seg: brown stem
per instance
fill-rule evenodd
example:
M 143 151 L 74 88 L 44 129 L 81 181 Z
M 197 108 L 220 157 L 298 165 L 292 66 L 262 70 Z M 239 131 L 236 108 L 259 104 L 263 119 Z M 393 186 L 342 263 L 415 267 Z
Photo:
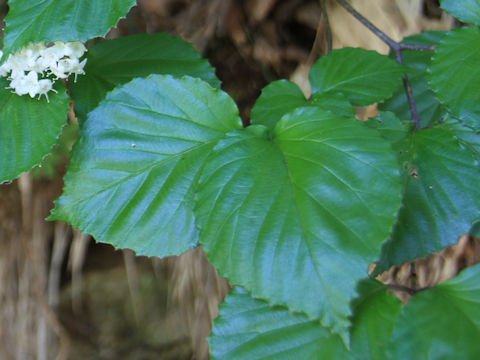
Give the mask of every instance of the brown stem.
M 423 51 L 430 50 L 434 50 L 434 46 L 414 45 L 404 44 L 397 42 L 391 38 L 374 25 L 362 15 L 358 12 L 345 0 L 337 0 L 338 3 L 372 32 L 389 46 L 396 56 L 396 58 L 399 63 L 403 63 L 402 50 L 419 50 Z M 412 121 L 416 129 L 420 129 L 420 118 L 416 106 L 411 85 L 406 74 L 403 78 L 404 86 L 411 112 Z
M 322 14 L 324 17 L 326 26 L 327 44 L 327 51 L 328 53 L 332 51 L 332 42 L 333 44 L 332 38 L 332 34 L 331 27 L 329 21 L 327 9 L 326 5 L 325 0 L 320 0 L 320 3 Z

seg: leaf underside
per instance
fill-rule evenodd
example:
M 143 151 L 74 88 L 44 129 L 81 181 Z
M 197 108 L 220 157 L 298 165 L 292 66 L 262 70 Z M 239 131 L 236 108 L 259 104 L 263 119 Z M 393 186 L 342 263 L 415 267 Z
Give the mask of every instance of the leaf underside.
M 454 0 L 440 0 L 441 7 L 448 12 L 458 19 L 465 23 L 471 23 L 480 26 L 480 0 L 460 0 L 462 1 Z

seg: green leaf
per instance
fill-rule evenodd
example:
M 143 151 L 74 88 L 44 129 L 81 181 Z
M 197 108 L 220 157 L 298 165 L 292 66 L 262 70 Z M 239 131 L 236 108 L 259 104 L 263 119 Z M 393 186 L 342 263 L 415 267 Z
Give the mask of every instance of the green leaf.
M 299 359 L 306 360 L 320 359 L 320 353 L 325 355 L 324 359 L 343 359 L 346 350 L 339 336 L 332 336 L 327 328 L 322 327 L 318 321 L 311 321 L 305 315 L 292 313 L 282 307 L 271 307 L 264 301 L 252 299 L 243 289 L 237 287 L 227 297 L 220 307 L 220 316 L 215 320 L 212 332 L 208 340 L 210 344 L 212 359 L 219 360 L 254 360 L 258 359 L 267 360 Z
M 332 111 L 347 117 L 354 117 L 356 113 L 346 97 L 337 93 L 327 93 L 315 94 L 311 100 L 307 100 L 298 86 L 294 83 L 287 80 L 279 80 L 271 83 L 264 88 L 260 96 L 257 100 L 251 112 L 251 123 L 254 124 L 264 125 L 270 129 L 273 129 L 278 121 L 287 113 L 297 108 L 305 106 L 313 106 Z
M 44 179 L 53 180 L 59 177 L 59 171 L 70 158 L 70 153 L 73 145 L 76 141 L 78 137 L 78 122 L 68 122 L 62 129 L 62 131 L 56 143 L 49 154 L 44 158 L 40 164 L 31 170 L 32 174 L 34 180 L 39 179 Z
M 178 37 L 174 37 L 164 33 L 141 34 L 104 41 L 90 48 L 87 54 L 87 62 L 85 69 L 86 75 L 80 76 L 77 82 L 71 84 L 72 97 L 75 101 L 75 112 L 82 119 L 86 119 L 87 113 L 94 109 L 105 96 L 107 92 L 111 90 L 116 86 L 124 84 L 137 77 L 145 77 L 151 74 L 170 74 L 176 76 L 187 75 L 200 78 L 206 81 L 214 87 L 219 87 L 220 83 L 215 75 L 215 71 L 206 60 L 201 58 L 200 54 L 188 43 Z
M 386 243 L 382 251 L 381 264 L 382 269 L 439 251 L 449 245 L 456 243 L 461 235 L 467 233 L 473 224 L 480 219 L 480 189 L 477 184 L 480 173 L 479 162 L 471 151 L 459 141 L 448 125 L 443 124 L 433 128 L 425 129 L 411 133 L 407 138 L 394 145 L 401 156 L 404 167 L 405 190 L 402 208 L 391 240 Z
M 420 293 L 413 297 L 403 309 L 394 329 L 388 348 L 390 359 L 403 359 L 407 353 L 411 358 L 422 359 L 477 359 L 480 352 L 480 301 L 480 264 L 466 269 L 458 276 L 433 288 Z
M 419 114 L 421 123 L 421 127 L 426 127 L 439 121 L 444 111 L 428 85 L 426 77 L 426 71 L 434 52 L 428 51 L 404 50 L 402 53 L 405 65 L 409 67 L 408 77 L 410 82 L 415 100 L 417 110 Z M 377 106 L 380 110 L 392 112 L 401 119 L 411 119 L 410 107 L 406 95 L 404 87 L 400 87 L 394 92 L 393 96 Z M 405 38 L 402 42 L 406 44 L 419 45 L 436 45 L 446 33 L 442 31 L 431 31 Z M 395 57 L 391 53 L 390 57 Z
M 368 279 L 359 283 L 359 291 L 360 297 L 354 301 L 352 306 L 354 314 L 352 318 L 351 340 L 351 350 L 346 358 L 358 360 L 383 360 L 387 358 L 388 342 L 392 334 L 395 322 L 396 322 L 402 308 L 402 304 L 399 299 L 393 296 L 384 285 L 374 280 Z
M 201 232 L 200 239 L 210 260 L 231 283 L 245 286 L 255 297 L 269 300 L 272 304 L 285 305 L 291 310 L 304 312 L 312 318 L 320 318 L 323 325 L 344 336 L 348 326 L 349 302 L 355 295 L 355 283 L 365 276 L 369 263 L 378 256 L 381 243 L 388 238 L 400 204 L 400 180 L 397 160 L 389 145 L 376 131 L 353 119 L 346 119 L 314 107 L 304 107 L 285 115 L 275 128 L 273 142 L 266 127 L 258 125 L 230 133 L 218 143 L 202 174 L 196 213 Z
M 12 53 L 31 42 L 36 43 L 40 42 L 65 41 L 84 41 L 96 37 L 103 37 L 112 27 L 116 25 L 120 18 L 125 16 L 131 7 L 136 4 L 136 0 L 104 0 L 100 1 L 56 0 L 28 1 L 20 0 L 8 0 L 9 11 L 5 19 L 6 23 L 4 42 L 4 54 Z
M 445 127 L 456 137 L 462 146 L 465 146 L 480 162 L 480 131 L 472 128 L 464 124 L 458 120 L 450 117 L 445 120 L 446 124 Z
M 436 48 L 430 69 L 429 78 L 430 86 L 442 104 L 446 105 L 453 115 L 470 125 L 480 129 L 480 45 L 480 29 L 476 27 L 466 27 L 453 30 L 447 34 Z
M 27 96 L 19 96 L 7 89 L 9 82 L 4 78 L 0 78 L 0 182 L 11 181 L 22 173 L 41 163 L 43 158 L 48 154 L 57 140 L 66 121 L 69 108 L 69 100 L 64 86 L 59 82 L 55 87 L 58 93 L 50 95 L 50 103 L 44 98 L 40 100 L 34 99 Z
M 333 92 L 329 93 L 321 93 L 313 94 L 312 99 L 308 102 L 307 106 L 315 106 L 321 108 L 319 109 L 328 110 L 342 117 L 350 118 L 355 117 L 356 113 L 354 109 L 349 101 L 347 97 L 342 94 Z
M 230 293 L 220 307 L 219 317 L 215 320 L 212 332 L 209 338 L 212 359 L 239 360 L 272 359 L 278 360 L 289 359 L 328 359 L 385 360 L 387 345 L 393 330 L 394 324 L 401 310 L 401 302 L 389 293 L 383 285 L 373 280 L 361 281 L 359 290 L 361 297 L 355 300 L 351 332 L 352 338 L 350 351 L 347 350 L 338 335 L 333 335 L 316 320 L 311 320 L 303 314 L 293 313 L 282 307 L 271 307 L 264 301 L 253 299 L 242 289 L 237 287 Z
M 480 0 L 440 0 L 441 7 L 452 15 L 460 20 L 465 23 L 471 23 L 480 26 Z
M 200 80 L 187 77 L 180 79 L 162 75 L 152 75 L 145 79 L 139 78 L 113 90 L 99 106 L 89 114 L 87 121 L 81 127 L 80 140 L 75 146 L 65 179 L 64 193 L 56 202 L 56 206 L 49 219 L 66 221 L 85 232 L 91 234 L 99 241 L 109 243 L 120 248 L 129 248 L 141 255 L 156 256 L 177 255 L 197 245 L 197 231 L 195 227 L 192 202 L 198 177 L 206 158 L 216 143 L 225 133 L 241 127 L 237 107 L 228 95 Z
M 266 86 L 257 100 L 251 112 L 251 123 L 254 124 L 264 125 L 271 129 L 273 129 L 276 124 L 282 117 L 282 116 L 298 107 L 306 106 L 308 103 L 299 87 L 294 83 L 287 80 L 279 80 L 271 83 Z
M 412 130 L 412 123 L 409 121 L 402 121 L 397 118 L 392 112 L 383 112 L 382 110 L 376 118 L 372 118 L 364 123 L 368 126 L 377 129 L 383 137 L 393 144 L 395 144 L 402 140 L 408 136 L 408 132 Z
M 345 48 L 343 49 L 335 50 L 319 59 L 313 66 L 309 76 L 312 89 L 314 93 L 327 92 L 336 92 L 343 93 L 354 105 L 361 106 L 368 105 L 384 99 L 390 97 L 393 93 L 402 83 L 401 79 L 403 74 L 406 72 L 406 68 L 385 56 L 381 55 L 376 52 L 357 48 Z

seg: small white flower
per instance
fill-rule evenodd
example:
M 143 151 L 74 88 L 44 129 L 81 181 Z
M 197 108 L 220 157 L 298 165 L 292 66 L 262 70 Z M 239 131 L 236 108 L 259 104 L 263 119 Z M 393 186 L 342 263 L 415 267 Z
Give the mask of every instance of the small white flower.
M 8 62 L 4 62 L 0 67 L 0 77 L 6 77 L 11 70 L 9 66 Z
M 31 71 L 26 75 L 21 75 L 13 78 L 10 84 L 10 88 L 14 89 L 14 92 L 18 95 L 22 95 L 29 94 L 33 99 L 38 93 L 39 85 L 37 72 Z
M 78 41 L 74 42 L 67 43 L 67 45 L 68 45 L 65 50 L 65 56 L 69 56 L 71 58 L 80 58 L 87 50 L 83 43 Z
M 62 59 L 55 63 L 55 65 L 50 66 L 50 72 L 58 79 L 63 79 L 68 78 L 69 68 L 68 63 L 65 61 L 68 59 Z
M 54 54 L 57 58 L 58 59 L 59 59 L 63 58 L 66 54 L 67 49 L 68 47 L 64 42 L 60 41 L 55 41 L 53 45 L 49 47 L 47 47 L 46 52 Z
M 46 51 L 42 53 L 41 53 L 40 57 L 37 59 L 37 63 L 40 68 L 41 68 L 43 72 L 52 67 L 56 67 L 58 59 L 56 55 L 52 52 L 48 52 Z
M 78 58 L 66 58 L 59 61 L 58 64 L 57 68 L 62 72 L 67 74 L 66 76 L 67 78 L 69 74 L 75 74 L 75 81 L 74 79 L 75 83 L 78 75 L 85 74 L 84 70 L 83 69 L 86 63 L 87 59 L 85 59 L 81 62 L 79 62 Z M 55 75 L 59 77 L 58 75 L 54 73 Z
M 44 95 L 45 95 L 48 103 L 49 101 L 48 92 L 51 91 L 52 91 L 56 93 L 58 92 L 54 89 L 53 88 L 53 82 L 49 79 L 42 79 L 38 81 L 38 93 L 39 95 L 38 100 L 40 100 L 41 96 Z
M 11 77 L 13 78 L 24 74 L 25 71 L 28 64 L 26 63 L 22 57 L 16 56 L 10 54 L 8 57 L 7 61 L 9 70 L 12 72 Z
M 79 58 L 83 55 L 86 49 L 83 43 L 79 42 L 71 42 L 65 43 L 61 41 L 55 41 L 52 45 L 48 47 L 42 42 L 36 44 L 30 43 L 18 51 L 14 54 L 10 54 L 5 62 L 0 65 L 0 76 L 7 77 L 10 81 L 9 88 L 19 95 L 29 94 L 32 98 L 38 95 L 39 100 L 43 94 L 49 102 L 48 91 L 58 92 L 53 88 L 54 81 L 51 79 L 52 75 L 58 79 L 65 79 L 74 73 L 76 81 L 78 75 L 84 74 L 84 67 L 86 63 L 86 59 L 80 62 Z M 3 54 L 0 49 L 0 60 Z

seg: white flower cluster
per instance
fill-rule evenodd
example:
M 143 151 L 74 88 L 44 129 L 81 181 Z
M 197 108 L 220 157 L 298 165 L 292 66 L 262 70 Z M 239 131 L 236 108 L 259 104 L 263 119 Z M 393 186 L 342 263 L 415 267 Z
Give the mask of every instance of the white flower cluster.
M 79 61 L 79 58 L 85 53 L 86 49 L 83 43 L 79 42 L 66 42 L 56 41 L 49 47 L 42 42 L 36 44 L 30 43 L 14 54 L 10 54 L 5 62 L 0 67 L 0 77 L 8 77 L 10 84 L 8 88 L 13 89 L 13 92 L 19 95 L 29 94 L 33 99 L 37 94 L 39 99 L 43 94 L 48 100 L 48 91 L 56 91 L 53 87 L 54 81 L 58 79 L 65 79 L 71 74 L 75 74 L 75 82 L 78 74 L 84 74 L 84 66 L 87 60 Z M 0 58 L 4 55 L 0 49 Z

